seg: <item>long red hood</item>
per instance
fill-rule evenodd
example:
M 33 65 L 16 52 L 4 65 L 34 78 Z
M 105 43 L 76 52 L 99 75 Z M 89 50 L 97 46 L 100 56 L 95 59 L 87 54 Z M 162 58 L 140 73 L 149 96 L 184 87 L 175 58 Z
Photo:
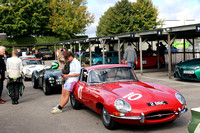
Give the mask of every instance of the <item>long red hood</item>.
M 104 91 L 108 91 L 109 93 L 113 93 L 116 97 L 117 98 L 122 98 L 124 99 L 131 104 L 137 105 L 137 104 L 141 105 L 143 104 L 147 105 L 147 103 L 152 102 L 166 101 L 169 103 L 174 102 L 174 100 L 177 101 L 175 97 L 175 93 L 179 91 L 160 85 L 151 83 L 136 81 L 137 82 L 131 81 L 129 82 L 123 82 L 107 83 L 100 85 L 99 84 L 99 89 L 101 89 Z

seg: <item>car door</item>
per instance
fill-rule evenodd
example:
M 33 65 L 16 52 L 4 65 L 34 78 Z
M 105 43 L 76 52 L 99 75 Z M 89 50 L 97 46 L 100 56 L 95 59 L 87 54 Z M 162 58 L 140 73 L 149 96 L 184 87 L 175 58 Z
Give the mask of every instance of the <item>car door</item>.
M 90 97 L 89 95 L 90 93 L 88 92 L 87 85 L 88 75 L 88 71 L 86 69 L 82 69 L 79 81 L 77 85 L 76 84 L 77 90 L 77 97 L 79 101 L 80 101 L 87 106 L 88 106 L 89 102 L 88 97 Z

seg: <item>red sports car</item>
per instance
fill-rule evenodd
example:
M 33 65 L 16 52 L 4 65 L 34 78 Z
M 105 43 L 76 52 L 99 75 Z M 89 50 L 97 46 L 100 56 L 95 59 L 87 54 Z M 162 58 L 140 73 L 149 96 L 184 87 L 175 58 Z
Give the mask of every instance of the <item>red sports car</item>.
M 162 58 L 160 57 L 159 56 L 159 61 L 158 63 L 158 57 L 156 51 L 150 51 L 152 52 L 148 51 L 142 51 L 142 58 L 143 56 L 142 61 L 142 63 L 144 68 L 147 67 L 157 67 L 158 65 L 159 62 L 159 66 L 160 67 L 164 66 L 164 62 Z M 135 68 L 140 68 L 140 52 L 137 52 L 137 62 L 134 62 Z M 123 63 L 123 59 L 121 59 L 121 63 Z M 125 59 L 125 64 L 127 64 L 127 62 Z
M 70 96 L 71 105 L 75 109 L 79 109 L 82 103 L 96 112 L 101 115 L 102 120 L 105 127 L 109 129 L 112 129 L 116 127 L 116 123 L 129 124 L 153 124 L 166 122 L 171 121 L 179 117 L 180 114 L 187 111 L 185 98 L 181 93 L 176 90 L 157 84 L 138 81 L 137 77 L 131 67 L 127 65 L 112 64 L 110 65 L 99 65 L 82 68 L 80 76 L 79 81 L 75 84 L 74 89 Z

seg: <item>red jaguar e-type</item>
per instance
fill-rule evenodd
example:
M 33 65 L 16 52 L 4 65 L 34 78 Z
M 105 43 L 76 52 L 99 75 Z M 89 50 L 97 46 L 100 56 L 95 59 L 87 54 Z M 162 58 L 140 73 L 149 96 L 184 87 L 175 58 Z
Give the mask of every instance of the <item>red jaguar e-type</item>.
M 128 124 L 153 124 L 166 122 L 171 121 L 179 117 L 180 114 L 187 111 L 185 99 L 181 93 L 176 90 L 157 84 L 138 81 L 138 80 L 134 72 L 130 67 L 126 65 L 113 64 L 111 65 L 101 65 L 93 66 L 82 68 L 80 76 L 79 81 L 75 84 L 74 89 L 70 96 L 71 106 L 75 109 L 79 109 L 82 103 L 83 104 L 101 115 L 102 120 L 105 127 L 109 129 L 114 129 L 117 123 Z

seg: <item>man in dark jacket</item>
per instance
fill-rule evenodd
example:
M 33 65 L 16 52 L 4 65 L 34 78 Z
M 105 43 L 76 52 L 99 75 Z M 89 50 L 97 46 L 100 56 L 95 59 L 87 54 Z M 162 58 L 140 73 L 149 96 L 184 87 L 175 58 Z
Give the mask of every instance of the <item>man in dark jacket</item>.
M 5 100 L 1 99 L 1 97 L 3 89 L 3 82 L 5 78 L 5 71 L 6 69 L 4 59 L 5 51 L 5 47 L 4 46 L 0 46 L 0 104 L 2 104 L 6 102 Z

